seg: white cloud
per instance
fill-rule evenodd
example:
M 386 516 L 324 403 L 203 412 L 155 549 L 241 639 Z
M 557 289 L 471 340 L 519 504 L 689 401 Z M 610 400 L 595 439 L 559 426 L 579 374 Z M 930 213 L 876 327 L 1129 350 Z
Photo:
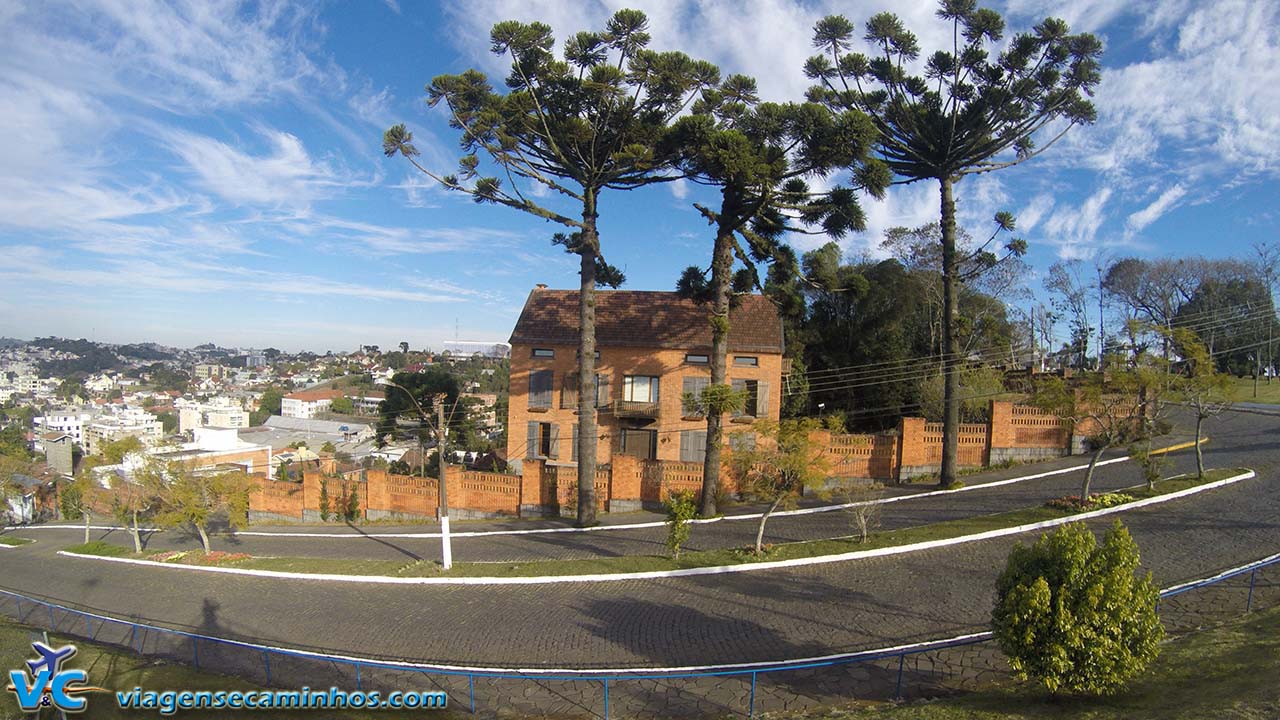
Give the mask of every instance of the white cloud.
M 1127 230 L 1131 233 L 1140 232 L 1170 210 L 1175 207 L 1179 200 L 1187 194 L 1187 189 L 1183 184 L 1179 183 L 1170 187 L 1151 203 L 1142 209 L 1129 215 L 1126 224 Z
M 1103 212 L 1114 191 L 1110 187 L 1103 187 L 1096 191 L 1077 207 L 1072 207 L 1060 202 L 1055 207 L 1052 214 L 1043 224 L 1044 240 L 1058 247 L 1058 256 L 1064 259 L 1071 259 L 1091 256 L 1094 243 L 1105 217 Z
M 267 153 L 259 155 L 249 154 L 213 138 L 179 130 L 163 130 L 162 134 L 170 150 L 184 161 L 202 187 L 237 205 L 243 204 L 303 208 L 310 206 L 315 199 L 344 183 L 329 166 L 312 160 L 300 140 L 292 134 L 264 128 L 261 133 L 269 148 Z
M 1053 208 L 1055 202 L 1053 196 L 1047 193 L 1042 193 L 1037 195 L 1024 207 L 1017 214 L 1017 231 L 1022 232 L 1028 232 L 1035 229 L 1048 212 Z

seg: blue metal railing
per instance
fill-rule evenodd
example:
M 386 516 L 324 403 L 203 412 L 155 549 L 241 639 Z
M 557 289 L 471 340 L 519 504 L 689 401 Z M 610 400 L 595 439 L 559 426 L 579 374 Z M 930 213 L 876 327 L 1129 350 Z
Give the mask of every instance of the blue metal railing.
M 27 621 L 22 609 L 24 602 L 47 610 L 50 630 L 76 635 L 56 625 L 55 610 L 85 620 L 85 637 L 94 639 L 93 620 L 128 627 L 130 631 L 129 648 L 143 654 L 138 630 L 187 639 L 192 642 L 191 663 L 200 668 L 200 642 L 245 649 L 261 654 L 263 670 L 268 684 L 272 681 L 271 656 L 291 657 L 351 666 L 354 671 L 357 689 L 362 689 L 362 668 L 467 678 L 470 712 L 476 713 L 476 678 L 501 680 L 589 682 L 602 684 L 604 717 L 610 718 L 610 684 L 622 681 L 665 680 L 742 676 L 751 680 L 745 715 L 755 717 L 757 678 L 760 674 L 821 668 L 898 659 L 893 697 L 902 698 L 902 683 L 908 656 L 988 642 L 993 637 L 989 631 L 959 637 L 882 649 L 772 663 L 750 663 L 671 671 L 643 668 L 605 672 L 594 670 L 513 671 L 450 667 L 335 655 L 295 648 L 278 647 L 179 630 L 78 609 L 48 600 L 0 588 L 0 595 L 14 599 L 18 621 Z M 1258 571 L 1280 562 L 1280 553 L 1207 577 L 1168 588 L 1160 592 L 1161 600 L 1211 586 L 1248 574 L 1250 578 L 1245 613 L 1252 611 Z

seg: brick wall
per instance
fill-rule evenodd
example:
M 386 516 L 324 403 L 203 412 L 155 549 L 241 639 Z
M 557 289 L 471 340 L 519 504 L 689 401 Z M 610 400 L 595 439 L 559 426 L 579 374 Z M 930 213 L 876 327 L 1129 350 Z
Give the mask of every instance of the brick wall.
M 532 459 L 524 463 L 522 475 L 475 472 L 454 465 L 447 468 L 450 514 L 455 517 L 531 516 L 571 512 L 576 506 L 577 466 Z M 835 434 L 817 430 L 817 440 L 823 445 L 832 479 L 867 479 L 892 482 L 939 471 L 942 452 L 941 424 L 918 418 L 903 418 L 897 433 L 865 434 Z M 1012 460 L 1026 460 L 1066 454 L 1070 436 L 1059 420 L 1034 408 L 993 401 L 990 423 L 961 425 L 959 456 L 960 467 L 975 467 Z M 612 463 L 598 468 L 595 480 L 598 508 L 613 512 L 658 506 L 674 491 L 701 491 L 702 464 L 666 458 L 644 461 L 621 453 L 612 455 Z M 349 472 L 345 478 L 329 478 L 329 495 L 334 503 L 350 486 L 357 489 L 362 515 L 368 518 L 435 519 L 438 505 L 437 479 L 389 474 L 383 470 Z M 308 471 L 300 484 L 262 479 L 250 499 L 251 517 L 257 520 L 318 520 L 320 486 L 324 473 Z M 734 490 L 728 468 L 720 475 L 728 491 Z

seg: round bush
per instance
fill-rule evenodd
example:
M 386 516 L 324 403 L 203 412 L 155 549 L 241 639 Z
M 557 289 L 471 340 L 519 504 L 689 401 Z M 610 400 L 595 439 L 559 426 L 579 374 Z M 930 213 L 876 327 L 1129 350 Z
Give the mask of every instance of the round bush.
M 1071 523 L 1042 536 L 1031 548 L 1016 544 L 997 583 L 997 603 L 993 613 L 993 633 L 1018 678 L 1035 678 L 1052 693 L 1109 694 L 1121 689 L 1129 679 L 1142 672 L 1158 653 L 1164 632 L 1155 609 L 1158 593 L 1149 573 L 1138 578 L 1139 551 L 1126 529 L 1118 520 L 1098 547 L 1093 534 L 1083 524 Z

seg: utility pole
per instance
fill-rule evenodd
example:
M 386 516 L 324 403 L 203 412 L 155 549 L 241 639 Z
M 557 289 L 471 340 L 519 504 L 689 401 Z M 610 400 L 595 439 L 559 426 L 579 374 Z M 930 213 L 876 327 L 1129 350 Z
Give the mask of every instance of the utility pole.
M 439 394 L 434 397 L 437 411 L 437 433 L 439 501 L 439 510 L 442 538 L 442 564 L 445 571 L 452 567 L 451 547 L 448 508 L 446 473 L 446 443 L 447 427 L 445 423 L 445 415 L 444 406 L 446 399 L 446 394 Z

